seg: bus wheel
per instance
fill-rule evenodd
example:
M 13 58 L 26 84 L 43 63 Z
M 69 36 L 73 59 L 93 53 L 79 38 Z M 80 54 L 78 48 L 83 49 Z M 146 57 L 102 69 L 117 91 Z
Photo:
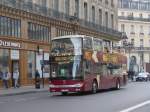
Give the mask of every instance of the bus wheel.
M 120 88 L 120 82 L 118 80 L 116 83 L 116 90 L 119 90 Z
M 60 94 L 65 95 L 69 94 L 67 93 L 69 92 L 63 92 Z
M 94 95 L 97 91 L 98 87 L 96 81 L 93 81 L 92 86 L 92 92 Z

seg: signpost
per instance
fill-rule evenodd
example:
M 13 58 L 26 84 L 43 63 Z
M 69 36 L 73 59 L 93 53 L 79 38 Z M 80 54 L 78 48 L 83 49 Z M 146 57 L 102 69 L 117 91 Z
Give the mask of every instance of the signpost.
M 40 49 L 38 45 L 37 49 L 38 51 L 38 55 L 42 55 L 42 60 L 40 61 L 42 74 L 42 84 L 44 89 L 44 53 L 43 49 Z

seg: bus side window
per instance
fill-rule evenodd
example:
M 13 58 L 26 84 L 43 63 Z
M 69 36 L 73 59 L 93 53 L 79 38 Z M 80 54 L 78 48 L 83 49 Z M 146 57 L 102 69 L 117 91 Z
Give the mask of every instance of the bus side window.
M 107 65 L 102 65 L 102 75 L 108 75 L 108 72 Z
M 101 75 L 102 73 L 102 69 L 100 64 L 95 63 L 92 65 L 93 73 L 97 75 Z
M 91 73 L 91 65 L 90 61 L 84 61 L 84 70 L 85 74 L 87 74 Z
M 84 47 L 83 45 L 84 49 L 89 49 L 87 50 L 92 49 L 92 38 L 87 37 L 85 38 L 84 39 L 83 43 Z

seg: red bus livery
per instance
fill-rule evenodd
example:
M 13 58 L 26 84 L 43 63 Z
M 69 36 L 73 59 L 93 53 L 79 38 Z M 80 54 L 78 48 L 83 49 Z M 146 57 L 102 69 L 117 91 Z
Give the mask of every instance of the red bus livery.
M 60 92 L 64 94 L 64 93 L 73 92 L 78 92 L 91 91 L 95 93 L 100 89 L 105 89 L 114 88 L 119 89 L 121 86 L 126 85 L 127 81 L 127 76 L 126 72 L 127 60 L 126 56 L 125 56 L 120 53 L 111 53 L 104 49 L 104 44 L 103 40 L 83 35 L 70 35 L 68 36 L 57 37 L 52 40 L 52 43 L 50 57 L 50 72 L 49 91 L 52 92 Z

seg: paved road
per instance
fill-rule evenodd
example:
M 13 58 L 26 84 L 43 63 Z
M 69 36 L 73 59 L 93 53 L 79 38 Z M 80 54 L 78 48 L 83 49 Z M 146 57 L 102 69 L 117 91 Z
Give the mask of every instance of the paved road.
M 124 87 L 120 90 L 116 90 L 102 91 L 96 94 L 87 94 L 83 95 L 71 94 L 67 96 L 63 96 L 59 95 L 52 96 L 48 93 L 47 92 L 41 93 L 29 94 L 5 97 L 0 97 L 0 112 L 150 112 L 150 82 L 132 82 L 134 83 L 130 83 L 125 87 Z M 139 104 L 145 104 L 143 105 L 138 106 L 140 105 Z

